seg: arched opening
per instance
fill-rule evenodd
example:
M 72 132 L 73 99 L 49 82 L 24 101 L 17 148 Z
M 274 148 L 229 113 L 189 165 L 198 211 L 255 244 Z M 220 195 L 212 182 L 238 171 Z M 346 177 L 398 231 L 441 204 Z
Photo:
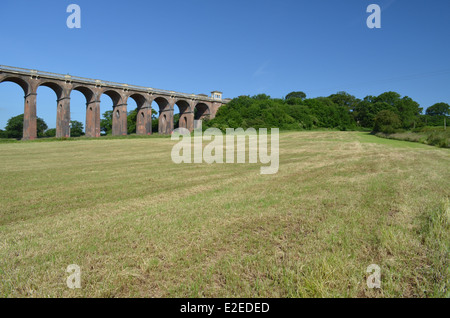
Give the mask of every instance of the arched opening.
M 162 135 L 170 134 L 173 127 L 171 124 L 173 121 L 173 111 L 170 107 L 168 100 L 162 97 L 158 97 L 154 99 L 152 105 L 152 109 L 156 109 L 159 115 L 157 122 L 157 130 L 158 134 L 164 134 Z
M 87 131 L 86 123 L 88 107 L 89 107 L 91 112 L 93 111 L 93 105 L 86 105 L 89 101 L 86 96 L 80 91 L 75 89 L 71 92 L 70 97 L 70 129 L 72 137 L 78 137 L 78 135 L 86 135 L 86 129 Z M 81 129 L 81 134 L 80 131 L 80 127 Z
M 36 104 L 37 118 L 37 137 L 42 138 L 57 137 L 57 128 L 61 129 L 61 122 L 58 123 L 58 119 L 64 113 L 63 104 L 59 100 L 62 95 L 62 88 L 58 85 L 54 83 L 42 83 L 37 90 Z M 67 137 L 69 134 L 69 128 L 67 128 Z M 70 119 L 68 119 L 67 126 L 70 124 Z M 67 113 L 68 117 L 71 115 Z
M 179 127 L 179 123 L 180 119 L 181 111 L 180 107 L 175 103 L 173 109 L 173 125 L 174 129 L 180 128 Z
M 122 99 L 122 96 L 116 91 L 112 90 L 108 90 L 103 92 L 100 98 L 100 110 L 102 115 L 101 126 L 102 133 L 109 135 L 119 136 L 122 135 L 127 135 L 127 106 Z
M 79 133 L 79 128 L 75 130 L 73 126 L 78 126 L 83 122 L 86 124 L 82 128 L 83 133 L 88 137 L 100 137 L 100 122 L 99 107 L 98 102 L 94 93 L 91 89 L 81 86 L 76 86 L 72 91 L 70 95 L 71 101 L 71 119 L 72 123 L 71 132 L 77 132 L 76 135 L 80 134 Z
M 188 124 L 188 118 L 190 111 L 190 106 L 188 102 L 184 100 L 180 100 L 175 103 L 174 112 L 175 112 L 174 119 L 174 129 L 181 128 L 189 129 Z
M 159 123 L 160 111 L 158 103 L 154 101 L 152 101 L 151 106 L 152 112 L 152 116 L 151 127 L 152 133 L 159 133 Z
M 194 129 L 195 129 L 199 128 L 201 120 L 208 119 L 210 115 L 210 110 L 207 104 L 203 103 L 199 103 L 195 106 L 194 111 Z
M 0 83 L 0 138 L 12 138 L 21 139 L 23 135 L 23 125 L 24 103 L 24 96 L 27 89 L 26 83 L 19 84 L 15 81 L 6 80 Z M 8 120 L 11 120 L 11 125 L 7 127 Z
M 128 109 L 128 113 L 127 124 L 128 134 L 133 134 L 146 135 L 151 133 L 150 122 L 151 124 L 151 114 L 148 109 L 144 108 L 148 106 L 146 98 L 142 95 L 138 94 L 133 94 L 128 98 L 127 105 Z

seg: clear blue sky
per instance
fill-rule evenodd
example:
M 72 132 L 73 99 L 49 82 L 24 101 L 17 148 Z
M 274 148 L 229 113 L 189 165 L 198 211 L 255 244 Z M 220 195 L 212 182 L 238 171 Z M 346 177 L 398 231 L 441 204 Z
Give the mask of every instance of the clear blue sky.
M 1 64 L 81 76 L 190 93 L 208 93 L 214 90 L 222 90 L 225 98 L 262 93 L 281 98 L 291 91 L 302 90 L 310 97 L 325 96 L 344 90 L 360 98 L 392 90 L 411 97 L 425 108 L 437 102 L 450 102 L 450 1 L 446 0 L 240 0 L 155 0 L 148 1 L 61 0 L 2 0 L 0 6 Z M 8 118 L 23 112 L 23 94 L 17 85 L 3 82 L 0 86 L 0 128 L 4 127 Z M 43 87 L 38 90 L 38 116 L 44 118 L 50 127 L 56 127 L 56 96 L 50 89 Z M 368 29 L 366 8 L 372 2 L 382 7 L 382 29 Z M 72 3 L 80 5 L 82 12 L 82 29 L 68 29 L 66 7 Z M 85 102 L 81 93 L 75 92 L 72 97 L 72 119 L 85 122 Z M 110 108 L 112 103 L 105 95 L 102 99 L 102 113 Z M 131 101 L 129 109 L 136 107 Z

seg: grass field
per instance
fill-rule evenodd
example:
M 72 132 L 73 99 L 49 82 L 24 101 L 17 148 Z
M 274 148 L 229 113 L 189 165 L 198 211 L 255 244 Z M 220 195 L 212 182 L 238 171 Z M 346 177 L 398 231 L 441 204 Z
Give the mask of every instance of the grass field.
M 413 143 L 378 138 L 362 132 L 293 132 L 280 134 L 280 172 L 275 175 L 260 175 L 260 164 L 231 165 L 173 164 L 170 155 L 174 142 L 166 138 L 122 139 L 0 144 L 0 297 L 449 297 L 450 187 L 450 150 Z M 82 289 L 71 290 L 66 285 L 66 267 L 71 264 L 80 265 L 82 272 Z M 377 263 L 381 268 L 382 289 L 368 289 L 366 267 Z

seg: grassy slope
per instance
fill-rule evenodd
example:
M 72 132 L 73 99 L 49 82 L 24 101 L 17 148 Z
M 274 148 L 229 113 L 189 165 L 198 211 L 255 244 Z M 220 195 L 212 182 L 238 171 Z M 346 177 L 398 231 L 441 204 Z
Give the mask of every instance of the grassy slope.
M 450 150 L 429 147 L 424 145 L 377 138 L 366 133 L 342 132 L 282 133 L 280 144 L 280 171 L 276 176 L 259 175 L 260 165 L 174 165 L 169 158 L 173 141 L 158 138 L 44 143 L 0 144 L 0 296 L 100 297 L 166 297 L 170 296 L 205 297 L 341 297 L 448 296 L 449 213 L 448 209 Z M 66 287 L 66 266 L 77 263 L 82 268 L 82 290 L 71 290 Z M 366 286 L 366 268 L 375 262 L 382 268 L 382 290 L 369 290 Z

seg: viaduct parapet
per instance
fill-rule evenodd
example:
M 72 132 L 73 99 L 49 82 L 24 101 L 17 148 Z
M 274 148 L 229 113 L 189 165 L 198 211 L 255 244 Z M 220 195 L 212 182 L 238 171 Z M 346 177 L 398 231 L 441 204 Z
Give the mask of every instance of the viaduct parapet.
M 87 137 L 100 137 L 100 98 L 104 93 L 113 100 L 113 117 L 112 132 L 113 136 L 127 135 L 127 102 L 130 97 L 136 102 L 138 109 L 136 128 L 136 133 L 140 135 L 150 135 L 152 131 L 152 103 L 156 102 L 159 108 L 159 117 L 158 134 L 171 134 L 174 129 L 174 106 L 177 105 L 180 111 L 179 127 L 194 131 L 194 120 L 201 120 L 205 118 L 214 118 L 219 107 L 227 103 L 230 99 L 222 99 L 222 92 L 213 91 L 211 97 L 204 95 L 189 94 L 138 86 L 52 73 L 0 65 L 0 82 L 12 82 L 17 84 L 23 89 L 25 98 L 24 109 L 23 140 L 37 139 L 37 89 L 41 86 L 50 87 L 57 95 L 56 114 L 56 138 L 70 137 L 70 101 L 71 91 L 80 91 L 86 97 L 86 113 L 85 132 Z

